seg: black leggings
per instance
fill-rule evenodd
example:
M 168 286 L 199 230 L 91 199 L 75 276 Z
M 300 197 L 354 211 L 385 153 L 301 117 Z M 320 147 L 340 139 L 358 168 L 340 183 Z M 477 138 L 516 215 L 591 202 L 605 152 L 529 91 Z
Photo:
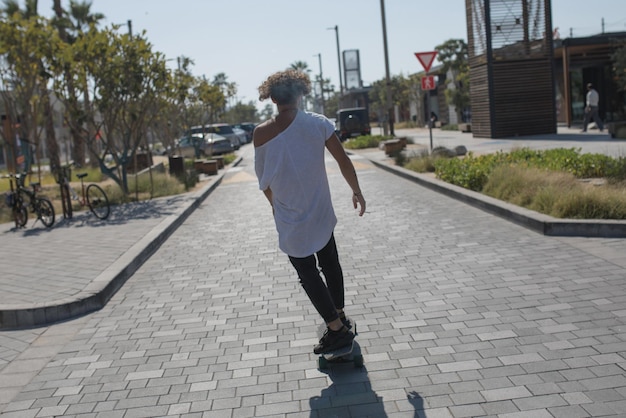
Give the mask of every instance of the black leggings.
M 289 260 L 295 268 L 298 274 L 300 282 L 315 308 L 327 324 L 339 318 L 337 309 L 343 309 L 344 305 L 344 282 L 342 270 L 339 261 L 334 235 L 331 235 L 329 242 L 317 253 L 304 258 L 298 258 L 289 256 Z M 317 265 L 318 263 L 325 278 L 326 282 L 322 279 Z

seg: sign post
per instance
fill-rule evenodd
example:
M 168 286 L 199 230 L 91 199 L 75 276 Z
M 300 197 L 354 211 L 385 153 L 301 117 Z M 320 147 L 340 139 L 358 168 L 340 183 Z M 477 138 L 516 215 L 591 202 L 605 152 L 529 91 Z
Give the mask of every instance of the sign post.
M 426 73 L 426 76 L 422 77 L 421 81 L 421 85 L 422 91 L 426 91 L 428 95 L 427 104 L 427 115 L 429 130 L 430 144 L 430 148 L 431 154 L 433 149 L 432 127 L 432 123 L 430 104 L 430 90 L 434 90 L 436 86 L 433 76 L 428 75 L 430 69 L 438 52 L 436 51 L 432 51 L 426 52 L 415 53 L 415 55 L 420 63 L 421 63 Z

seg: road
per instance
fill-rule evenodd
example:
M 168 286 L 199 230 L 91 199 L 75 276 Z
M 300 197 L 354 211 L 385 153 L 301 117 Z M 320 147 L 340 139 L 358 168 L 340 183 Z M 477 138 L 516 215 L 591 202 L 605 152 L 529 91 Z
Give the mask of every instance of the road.
M 86 417 L 144 417 L 163 416 L 200 417 L 455 417 L 476 416 L 531 417 L 626 416 L 626 266 L 604 255 L 626 253 L 626 239 L 549 238 L 417 185 L 378 168 L 359 155 L 352 156 L 369 206 L 364 218 L 358 217 L 351 205 L 351 193 L 332 159 L 327 164 L 338 219 L 336 237 L 346 278 L 347 312 L 359 322 L 358 342 L 365 356 L 365 368 L 333 367 L 330 372 L 318 371 L 313 351 L 319 319 L 304 294 L 285 255 L 279 252 L 270 207 L 258 188 L 253 171 L 253 152 L 250 146 L 242 147 L 242 163 L 228 171 L 220 185 L 186 220 L 100 311 L 63 323 L 28 330 L 0 331 L 0 412 L 3 417 L 67 416 Z

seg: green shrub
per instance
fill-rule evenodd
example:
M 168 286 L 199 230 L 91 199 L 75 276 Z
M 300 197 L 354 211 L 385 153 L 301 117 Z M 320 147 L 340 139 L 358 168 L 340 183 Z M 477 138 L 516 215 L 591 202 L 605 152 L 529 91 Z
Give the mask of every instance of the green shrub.
M 419 151 L 415 154 L 407 158 L 403 165 L 403 167 L 413 171 L 421 173 L 430 172 L 435 172 L 435 168 L 434 164 L 435 158 L 429 153 L 427 149 L 424 149 Z
M 224 157 L 224 164 L 226 165 L 230 164 L 234 161 L 235 161 L 237 157 L 236 154 L 232 153 L 228 153 L 230 154 L 226 154 L 222 157 Z
M 486 155 L 475 157 L 471 152 L 463 158 L 439 158 L 434 161 L 435 171 L 437 177 L 447 182 L 475 191 L 481 191 L 494 165 L 494 155 Z
M 343 143 L 344 148 L 351 149 L 377 148 L 382 141 L 393 138 L 391 136 L 387 136 L 387 137 L 379 135 L 374 136 L 370 135 L 365 136 L 361 136 L 354 138 L 350 139 Z

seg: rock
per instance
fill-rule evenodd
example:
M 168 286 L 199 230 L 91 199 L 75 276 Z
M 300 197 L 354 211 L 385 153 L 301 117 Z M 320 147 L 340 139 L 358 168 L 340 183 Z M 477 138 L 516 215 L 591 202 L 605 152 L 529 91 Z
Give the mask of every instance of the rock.
M 457 156 L 463 156 L 467 154 L 467 149 L 465 146 L 461 145 L 457 146 L 456 146 L 454 150 L 455 150 Z

